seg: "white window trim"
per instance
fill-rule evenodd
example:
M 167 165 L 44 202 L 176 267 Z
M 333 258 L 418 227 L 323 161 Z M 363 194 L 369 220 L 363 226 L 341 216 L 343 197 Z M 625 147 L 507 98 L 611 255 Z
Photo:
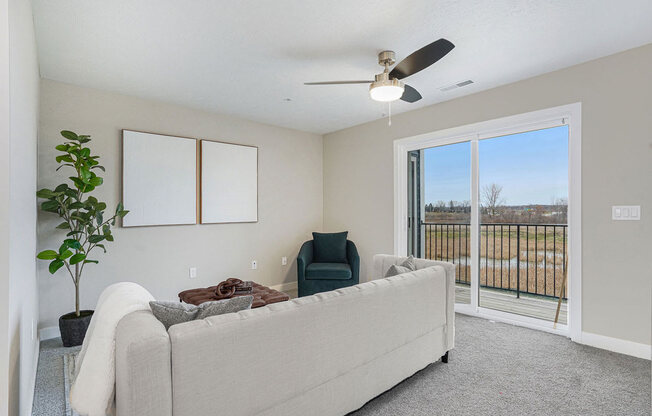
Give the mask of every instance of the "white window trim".
M 471 297 L 471 305 L 456 304 L 456 311 L 464 313 L 569 336 L 573 341 L 581 342 L 582 326 L 582 294 L 581 197 L 581 102 L 490 120 L 395 140 L 394 145 L 394 254 L 399 255 L 406 255 L 407 249 L 407 151 L 462 142 L 471 140 L 472 166 L 471 178 L 472 207 L 476 205 L 474 200 L 478 194 L 479 173 L 476 168 L 477 164 L 477 141 L 483 139 L 562 125 L 569 125 L 569 214 L 568 218 L 569 228 L 568 244 L 569 256 L 568 296 L 569 300 L 568 325 L 559 325 L 553 330 L 552 322 L 490 310 L 478 306 L 478 276 L 472 276 Z M 477 212 L 472 212 L 471 224 L 477 226 L 479 216 Z M 477 264 L 477 250 L 473 250 L 472 264 Z M 477 241 L 472 238 L 472 245 L 477 248 Z

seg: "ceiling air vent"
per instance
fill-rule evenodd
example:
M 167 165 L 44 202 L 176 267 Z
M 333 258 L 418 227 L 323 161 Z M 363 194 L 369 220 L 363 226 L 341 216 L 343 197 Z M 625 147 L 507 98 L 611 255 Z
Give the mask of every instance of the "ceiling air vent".
M 451 90 L 469 85 L 473 83 L 473 81 L 471 80 L 466 80 L 457 83 L 439 88 L 441 92 L 446 92 Z

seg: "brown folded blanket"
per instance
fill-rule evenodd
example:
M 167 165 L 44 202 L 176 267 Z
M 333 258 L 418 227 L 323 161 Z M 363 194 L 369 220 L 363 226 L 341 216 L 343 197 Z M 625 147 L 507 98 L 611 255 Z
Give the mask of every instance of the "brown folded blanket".
M 222 282 L 217 285 L 215 291 L 215 299 L 227 299 L 232 297 L 237 294 L 240 295 L 251 294 L 253 290 L 252 282 L 244 282 L 239 279 L 235 278 L 230 278 Z
M 252 304 L 252 308 L 260 307 L 272 303 L 280 302 L 290 300 L 287 294 L 253 282 L 241 282 L 247 285 L 251 284 L 252 290 L 250 293 L 241 293 L 234 291 L 233 297 L 240 296 L 253 295 L 254 299 Z M 189 304 L 198 305 L 204 302 L 210 301 L 221 300 L 216 298 L 216 294 L 217 286 L 211 286 L 207 288 L 201 288 L 186 290 L 179 293 L 179 300 Z

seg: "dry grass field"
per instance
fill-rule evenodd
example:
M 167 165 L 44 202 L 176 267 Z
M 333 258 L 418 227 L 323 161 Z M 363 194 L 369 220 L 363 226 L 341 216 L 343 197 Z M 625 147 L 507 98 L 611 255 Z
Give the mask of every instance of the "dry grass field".
M 536 225 L 519 225 L 482 224 L 480 235 L 480 284 L 484 286 L 514 290 L 518 287 L 521 292 L 558 297 L 562 281 L 567 249 L 567 227 L 546 224 Z M 457 282 L 470 283 L 471 245 L 470 225 L 466 224 L 425 224 L 425 253 L 427 258 L 452 262 L 457 265 Z

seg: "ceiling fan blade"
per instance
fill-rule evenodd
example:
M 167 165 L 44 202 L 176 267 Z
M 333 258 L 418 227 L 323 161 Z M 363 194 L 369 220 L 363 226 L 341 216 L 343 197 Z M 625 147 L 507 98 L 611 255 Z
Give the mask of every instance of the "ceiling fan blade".
M 420 93 L 415 89 L 409 85 L 405 84 L 404 86 L 404 90 L 403 94 L 400 99 L 403 101 L 411 103 L 415 102 L 421 99 L 422 97 Z
M 424 69 L 438 61 L 451 51 L 455 46 L 449 41 L 442 38 L 412 53 L 395 66 L 389 74 L 390 78 L 402 79 L 412 75 Z
M 330 85 L 351 84 L 367 84 L 373 82 L 372 80 L 355 80 L 353 81 L 337 81 L 315 82 L 307 82 L 303 84 L 305 85 Z

